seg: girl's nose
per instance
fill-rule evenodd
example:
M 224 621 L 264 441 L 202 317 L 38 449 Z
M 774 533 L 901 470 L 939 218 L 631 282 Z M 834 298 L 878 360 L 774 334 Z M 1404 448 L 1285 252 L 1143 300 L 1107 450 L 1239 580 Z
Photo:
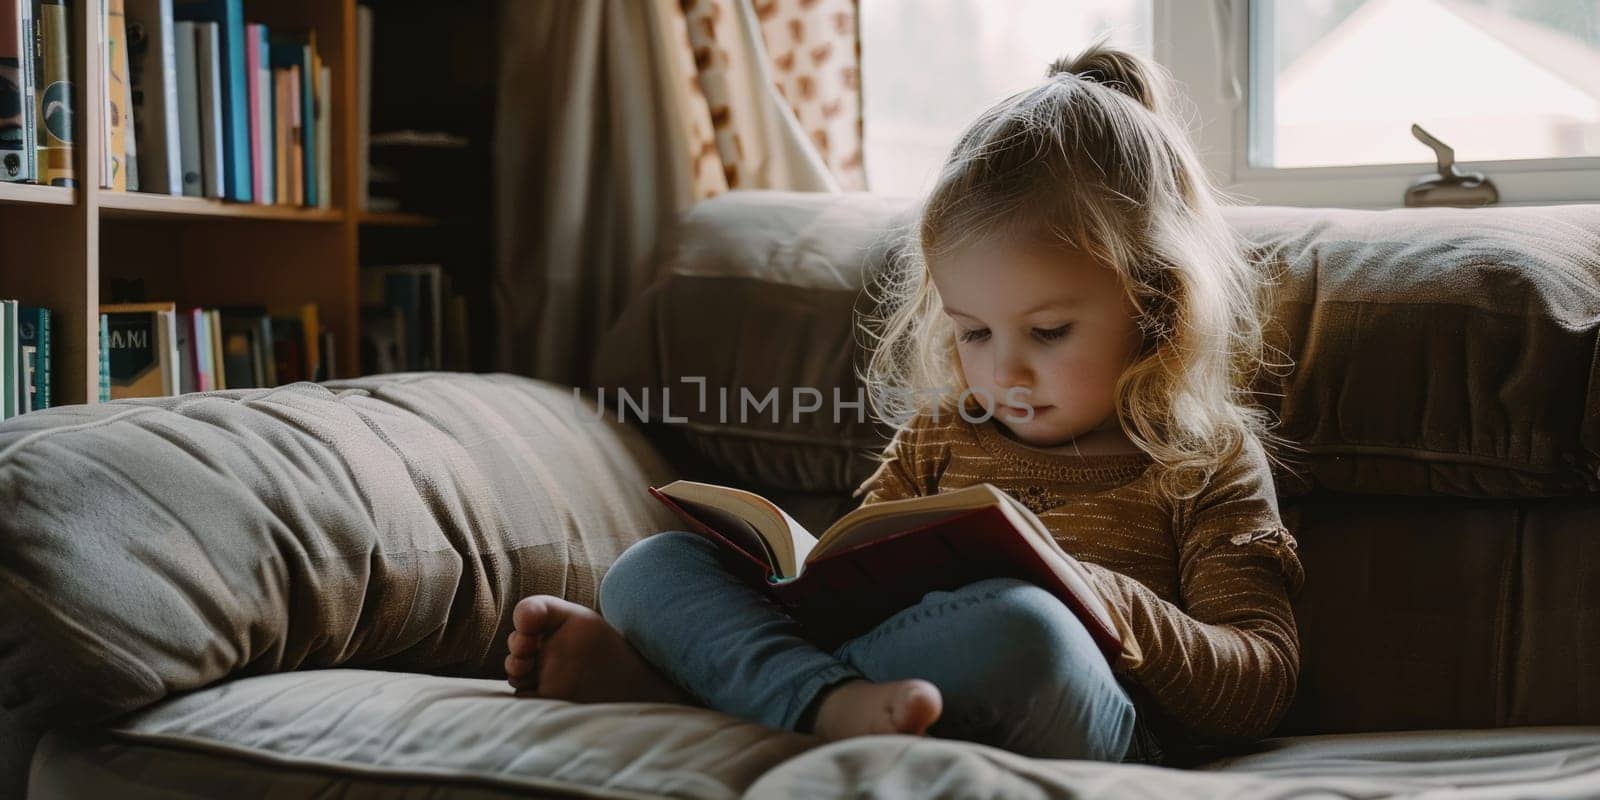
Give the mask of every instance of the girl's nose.
M 993 376 L 996 389 L 1001 392 L 1013 387 L 1032 387 L 1031 372 L 1026 362 L 1013 347 L 996 353 Z

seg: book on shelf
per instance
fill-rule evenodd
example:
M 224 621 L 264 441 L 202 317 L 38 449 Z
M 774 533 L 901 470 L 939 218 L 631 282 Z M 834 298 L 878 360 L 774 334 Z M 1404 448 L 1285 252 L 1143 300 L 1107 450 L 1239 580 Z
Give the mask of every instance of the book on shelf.
M 105 0 L 100 6 L 99 24 L 101 28 L 103 84 L 104 95 L 101 99 L 104 112 L 102 130 L 104 135 L 101 186 L 118 191 L 128 191 L 127 137 L 129 128 L 128 105 L 129 94 L 125 90 L 128 83 L 128 62 L 126 48 L 125 6 L 123 0 Z
M 439 264 L 408 265 L 369 266 L 361 268 L 361 302 L 368 306 L 384 306 L 397 309 L 401 313 L 404 329 L 402 370 L 437 370 L 445 368 L 446 308 L 451 301 L 448 276 Z M 464 331 L 450 336 L 465 335 Z
M 200 391 L 269 387 L 300 380 L 319 380 L 333 372 L 327 356 L 333 346 L 333 335 L 320 326 L 317 305 L 310 303 L 270 310 L 262 306 L 212 308 L 188 307 L 181 310 L 172 302 L 114 304 L 102 306 L 101 322 L 105 329 L 102 352 L 108 400 L 126 397 L 164 396 Z
M 181 192 L 182 196 L 199 197 L 205 196 L 206 176 L 203 142 L 199 87 L 197 31 L 193 22 L 175 22 L 173 26 L 174 36 L 174 63 L 177 110 Z
M 217 148 L 222 164 L 222 197 L 237 202 L 252 202 L 252 163 L 249 132 L 250 121 L 246 51 L 246 26 L 242 0 L 171 0 L 174 19 L 202 23 L 202 37 L 208 28 L 212 31 L 210 44 L 215 58 L 215 102 L 220 134 Z M 202 71 L 202 88 L 206 78 Z M 202 58 L 209 57 L 202 51 Z
M 48 408 L 51 402 L 51 339 L 49 327 L 50 315 L 48 309 L 23 305 L 17 300 L 0 300 L 0 420 Z
M 223 117 L 221 58 L 218 43 L 219 37 L 216 22 L 194 22 L 196 40 L 196 69 L 203 184 L 202 189 L 204 197 L 223 198 L 226 192 L 226 155 L 223 148 L 225 140 Z
M 109 355 L 110 347 L 108 315 L 101 312 L 98 316 L 99 325 L 98 330 L 98 357 L 99 374 L 97 400 L 102 403 L 110 402 L 110 360 Z
M 270 29 L 262 24 L 250 23 L 246 25 L 246 68 L 248 84 L 250 123 L 249 129 L 252 158 L 251 172 L 252 192 L 257 202 L 268 205 L 275 204 L 273 128 L 272 76 L 268 58 Z
M 406 341 L 405 316 L 398 308 L 390 306 L 362 306 L 361 311 L 360 366 L 363 374 L 376 374 L 406 371 Z
M 37 180 L 37 158 L 36 89 L 33 79 L 32 55 L 33 27 L 32 6 L 30 0 L 0 0 L 0 109 L 5 110 L 0 116 L 0 179 L 13 182 L 30 182 Z
M 39 0 L 36 11 L 35 23 L 39 31 L 35 76 L 37 127 L 37 179 L 39 183 L 52 186 L 76 187 L 76 172 L 73 163 L 73 138 L 71 56 L 69 44 L 73 37 L 65 0 Z
M 332 69 L 322 61 L 315 30 L 275 32 L 266 25 L 245 20 L 243 0 L 106 0 L 91 6 L 100 27 L 101 50 L 90 65 L 105 74 L 100 101 L 105 115 L 101 184 L 109 189 L 216 198 L 236 202 L 332 207 Z M 58 94 L 70 97 L 64 56 L 61 65 L 63 85 Z M 4 41 L 8 28 L 0 27 L 0 72 L 4 71 Z M 62 179 L 70 180 L 70 150 L 58 160 L 68 168 Z M 0 0 L 0 10 L 15 2 L 41 3 L 45 0 Z M 0 127 L 0 147 L 6 147 L 12 137 Z M 18 175 L 27 166 L 17 155 Z M 64 14 L 63 0 L 50 0 Z
M 263 307 L 232 307 L 220 309 L 224 373 L 229 388 L 263 388 L 277 385 L 272 347 L 272 329 L 270 316 Z
M 51 314 L 49 309 L 32 306 L 19 306 L 18 341 L 20 350 L 27 354 L 22 366 L 25 370 L 28 402 L 23 405 L 23 411 L 36 411 L 48 408 L 52 405 L 53 362 L 53 347 L 51 325 Z
M 11 418 L 21 413 L 20 392 L 21 356 L 18 345 L 17 316 L 17 302 L 12 300 L 0 300 L 0 420 Z
M 109 343 L 110 399 L 171 396 L 179 394 L 179 382 L 176 334 L 176 310 L 173 302 L 159 303 L 102 304 L 100 310 L 107 320 Z
M 946 590 L 991 577 L 1014 577 L 1034 583 L 1057 597 L 1084 625 L 1108 661 L 1113 663 L 1131 637 L 1123 630 L 1084 564 L 1063 550 L 1037 516 L 1019 501 L 987 482 L 951 492 L 860 506 L 815 536 L 770 500 L 741 489 L 691 481 L 677 481 L 648 491 L 678 515 L 695 531 L 720 546 L 729 568 L 768 594 L 821 640 L 833 646 L 867 632 L 899 610 L 912 606 L 928 591 Z
M 179 117 L 176 34 L 171 11 L 171 0 L 124 0 L 128 30 L 129 76 L 132 93 L 133 126 L 138 143 L 135 163 L 140 191 L 181 195 L 183 191 L 181 125 Z

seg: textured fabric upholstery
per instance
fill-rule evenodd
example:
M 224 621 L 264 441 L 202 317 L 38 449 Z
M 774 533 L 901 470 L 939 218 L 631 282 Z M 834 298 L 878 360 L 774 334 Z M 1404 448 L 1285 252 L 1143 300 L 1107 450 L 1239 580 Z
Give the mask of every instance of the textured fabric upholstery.
M 1268 207 L 1227 208 L 1224 216 L 1251 244 L 1249 252 L 1275 287 L 1269 341 L 1295 362 L 1286 378 L 1265 374 L 1258 384 L 1258 401 L 1281 414 L 1283 433 L 1307 448 L 1301 476 L 1282 475 L 1280 491 L 1293 495 L 1313 487 L 1362 493 L 1478 497 L 1546 497 L 1600 491 L 1600 205 L 1529 208 L 1360 210 Z M 606 336 L 595 381 L 615 414 L 617 391 L 656 392 L 648 417 L 659 423 L 669 414 L 686 422 L 656 426 L 662 445 L 748 484 L 790 491 L 843 492 L 864 480 L 888 433 L 844 407 L 836 421 L 834 396 L 855 400 L 861 387 L 853 371 L 863 363 L 851 313 L 870 307 L 861 289 L 878 273 L 912 218 L 912 202 L 864 194 L 827 195 L 735 191 L 695 206 L 663 258 L 659 279 Z M 758 399 L 777 388 L 782 413 L 741 415 L 741 389 Z M 823 409 L 808 414 L 791 398 L 801 386 L 818 390 Z M 704 378 L 708 402 L 700 406 L 697 386 L 685 378 Z M 660 402 L 662 389 L 670 389 L 671 408 Z
M 671 477 L 647 443 L 632 429 L 582 415 L 565 388 L 516 377 L 413 375 L 62 408 L 21 416 L 0 427 L 0 624 L 0 701 L 21 723 L 50 724 L 96 720 L 233 676 L 345 664 L 487 677 L 500 676 L 512 606 L 527 593 L 558 594 L 592 607 L 602 573 L 627 545 L 671 522 L 644 487 Z

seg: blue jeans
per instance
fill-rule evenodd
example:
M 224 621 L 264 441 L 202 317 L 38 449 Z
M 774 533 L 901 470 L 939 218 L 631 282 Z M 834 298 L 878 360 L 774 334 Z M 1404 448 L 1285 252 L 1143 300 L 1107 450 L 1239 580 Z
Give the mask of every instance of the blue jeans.
M 643 539 L 624 552 L 604 576 L 599 593 L 601 613 L 654 667 L 706 707 L 779 729 L 809 732 L 823 691 L 852 678 L 883 682 L 919 677 L 932 683 L 943 693 L 943 711 L 929 735 L 976 742 L 1035 757 L 1120 761 L 1159 760 L 1145 731 L 1135 737 L 1136 709 L 1082 624 L 1051 594 L 1032 584 L 1009 578 L 984 579 L 950 591 L 933 591 L 868 632 L 827 653 L 808 640 L 801 625 L 766 595 L 722 567 L 723 552 L 697 533 L 669 531 Z

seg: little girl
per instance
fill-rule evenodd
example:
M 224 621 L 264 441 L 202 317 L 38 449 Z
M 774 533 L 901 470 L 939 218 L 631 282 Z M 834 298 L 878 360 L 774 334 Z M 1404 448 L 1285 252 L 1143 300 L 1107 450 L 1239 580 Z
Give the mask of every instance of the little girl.
M 1300 652 L 1290 600 L 1304 579 L 1294 540 L 1280 520 L 1267 453 L 1267 412 L 1250 404 L 1246 388 L 1262 362 L 1261 283 L 1219 210 L 1219 202 L 1181 126 L 1168 112 L 1167 82 L 1159 67 L 1102 43 L 1052 66 L 1045 81 L 992 107 L 963 132 L 923 207 L 917 233 L 891 271 L 866 378 L 881 417 L 906 420 L 858 495 L 867 504 L 992 483 L 1034 510 L 1061 544 L 1091 570 L 1125 637 L 1124 650 L 1109 664 L 1078 619 L 1044 589 L 1004 577 L 935 592 L 831 652 L 818 648 L 781 608 L 724 569 L 722 552 L 694 533 L 668 531 L 638 542 L 611 567 L 600 586 L 601 615 L 557 597 L 530 596 L 517 607 L 505 670 L 522 693 L 572 700 L 660 700 L 706 706 L 774 727 L 837 738 L 869 733 L 924 734 L 975 741 L 1038 757 L 1180 763 L 1213 746 L 1245 742 L 1271 733 L 1295 694 Z M 941 390 L 938 401 L 911 404 Z

